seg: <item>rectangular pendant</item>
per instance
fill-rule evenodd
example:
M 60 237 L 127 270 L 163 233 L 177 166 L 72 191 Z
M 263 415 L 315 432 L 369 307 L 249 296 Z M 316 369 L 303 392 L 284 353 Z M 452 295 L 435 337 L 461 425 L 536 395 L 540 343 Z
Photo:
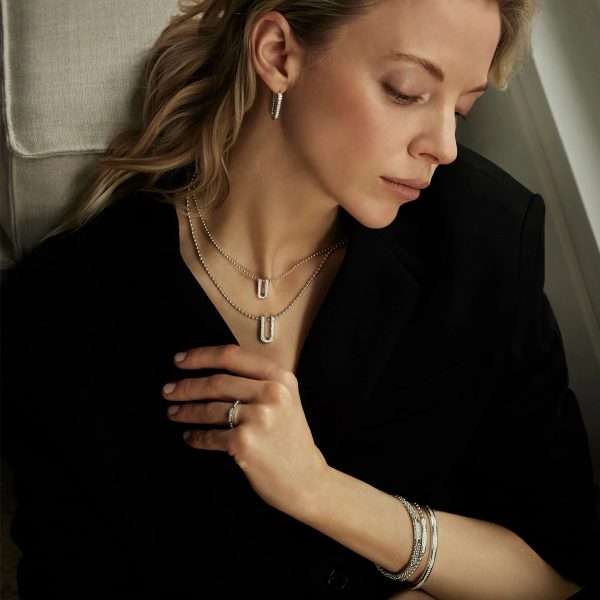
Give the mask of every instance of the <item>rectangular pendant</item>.
M 257 282 L 257 294 L 259 299 L 267 298 L 269 290 L 269 286 L 270 280 L 268 279 L 261 279 L 259 278 Z
M 275 328 L 275 316 L 269 316 L 270 322 L 270 328 L 269 337 L 267 338 L 265 334 L 265 330 L 266 328 L 265 324 L 267 316 L 260 316 L 260 341 L 264 343 L 269 343 L 273 342 L 274 338 Z

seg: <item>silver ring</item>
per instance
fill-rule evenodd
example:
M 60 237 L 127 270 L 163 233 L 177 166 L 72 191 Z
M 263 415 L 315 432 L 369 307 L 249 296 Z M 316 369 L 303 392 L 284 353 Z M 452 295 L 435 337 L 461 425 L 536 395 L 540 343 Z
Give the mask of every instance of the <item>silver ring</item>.
M 235 415 L 238 405 L 241 404 L 241 400 L 236 400 L 232 405 L 228 412 L 228 423 L 230 428 L 234 428 L 235 427 L 234 423 Z

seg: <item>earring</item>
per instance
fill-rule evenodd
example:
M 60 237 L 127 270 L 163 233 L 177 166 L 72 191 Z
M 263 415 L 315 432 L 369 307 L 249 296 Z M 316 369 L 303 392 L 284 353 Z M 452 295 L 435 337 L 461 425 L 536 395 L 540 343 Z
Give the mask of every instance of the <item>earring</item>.
M 272 100 L 271 110 L 270 111 L 272 120 L 275 120 L 279 118 L 281 107 L 283 94 L 280 92 L 276 92 L 278 93 L 273 93 Z

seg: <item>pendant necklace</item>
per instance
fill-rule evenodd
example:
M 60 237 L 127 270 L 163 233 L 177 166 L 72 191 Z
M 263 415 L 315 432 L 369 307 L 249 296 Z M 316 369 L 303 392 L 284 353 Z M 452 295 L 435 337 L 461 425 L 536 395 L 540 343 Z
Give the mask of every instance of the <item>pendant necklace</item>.
M 207 274 L 220 293 L 233 308 L 245 316 L 251 319 L 260 321 L 258 336 L 259 340 L 263 343 L 272 343 L 275 338 L 275 321 L 286 313 L 299 299 L 308 287 L 313 281 L 327 260 L 334 250 L 345 245 L 348 241 L 345 239 L 341 240 L 329 248 L 326 252 L 324 257 L 316 269 L 290 303 L 282 310 L 276 314 L 272 315 L 256 315 L 249 313 L 238 306 L 227 296 L 210 271 L 201 253 L 196 237 L 189 209 L 189 204 L 190 188 L 188 188 L 188 193 L 186 199 L 186 212 L 190 226 L 191 233 L 198 258 Z M 267 335 L 267 318 L 269 325 L 269 330 Z
M 284 278 L 290 274 L 297 268 L 311 259 L 336 249 L 346 242 L 346 238 L 343 239 L 302 259 L 291 267 L 288 271 L 274 278 L 267 278 L 258 276 L 239 264 L 231 257 L 221 249 L 211 234 L 204 219 L 199 210 L 195 190 L 193 187 L 192 195 L 197 212 L 203 225 L 205 231 L 211 243 L 224 258 L 231 263 L 234 267 L 247 276 L 257 282 L 257 298 L 264 299 L 268 297 L 270 285 Z M 195 173 L 191 180 L 195 180 Z

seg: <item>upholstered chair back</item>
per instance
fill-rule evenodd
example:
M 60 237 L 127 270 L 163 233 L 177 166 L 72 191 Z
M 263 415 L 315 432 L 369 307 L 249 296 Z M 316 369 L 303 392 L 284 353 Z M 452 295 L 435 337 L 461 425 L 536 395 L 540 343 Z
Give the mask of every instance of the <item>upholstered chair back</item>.
M 146 51 L 179 8 L 176 0 L 1 0 L 3 66 L 0 156 L 0 243 L 2 272 L 12 267 L 39 242 L 40 238 L 56 225 L 79 199 L 90 178 L 91 169 L 112 138 L 122 130 L 137 124 L 141 102 L 140 75 Z

